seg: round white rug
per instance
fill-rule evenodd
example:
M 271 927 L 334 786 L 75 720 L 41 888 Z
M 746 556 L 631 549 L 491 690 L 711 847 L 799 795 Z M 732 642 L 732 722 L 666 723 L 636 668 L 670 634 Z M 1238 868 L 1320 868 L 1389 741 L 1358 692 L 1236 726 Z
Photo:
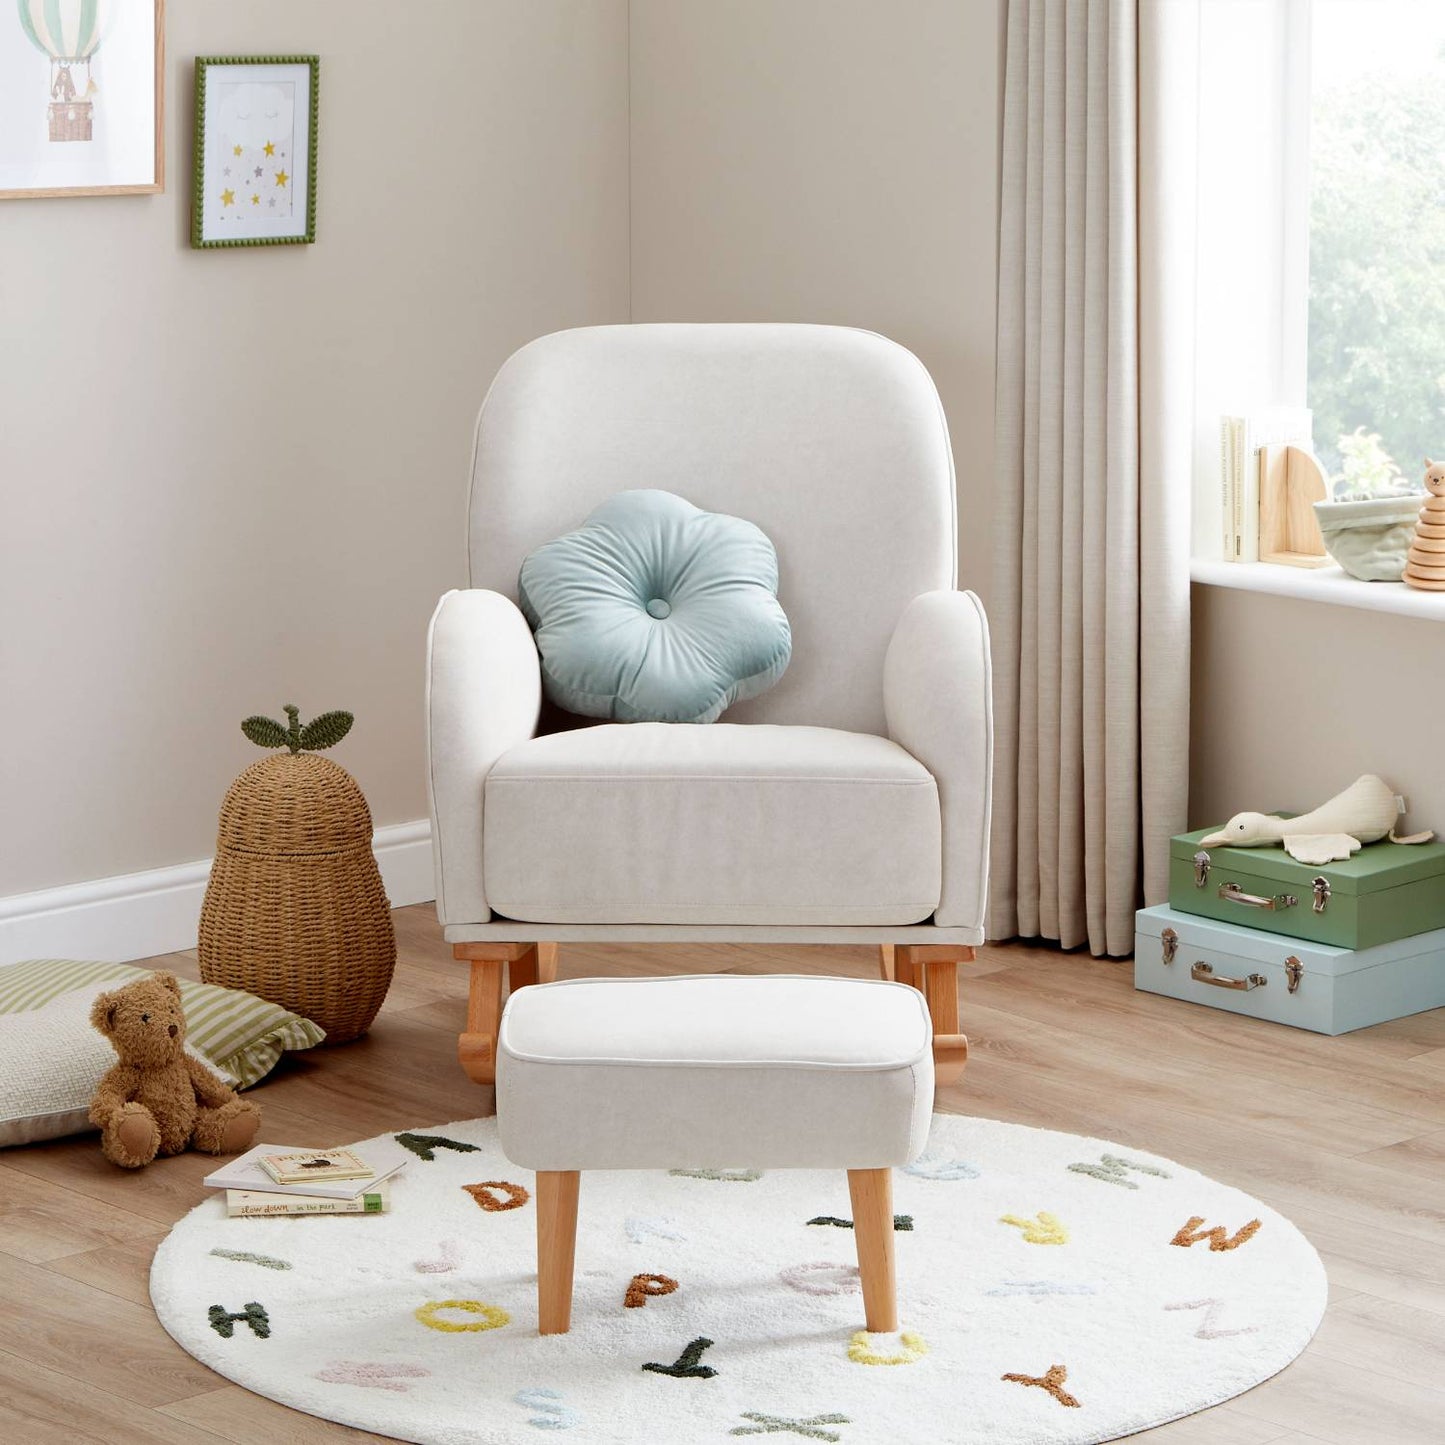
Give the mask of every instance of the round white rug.
M 559 1430 L 571 1441 L 666 1445 L 764 1435 L 861 1445 L 1038 1445 L 1109 1440 L 1226 1400 L 1281 1370 L 1306 1346 L 1323 1313 L 1327 1282 L 1317 1253 L 1290 1222 L 1252 1197 L 1168 1160 L 1105 1141 L 964 1117 L 935 1115 L 928 1153 L 895 1181 L 901 1333 L 864 1334 L 845 1174 L 810 1171 L 583 1174 L 572 1332 L 544 1338 L 536 1333 L 533 1177 L 504 1160 L 492 1119 L 437 1125 L 408 1136 L 417 1155 L 393 1181 L 390 1215 L 227 1220 L 221 1197 L 207 1200 L 176 1225 L 155 1255 L 150 1291 L 162 1325 L 192 1355 L 247 1389 L 318 1416 L 415 1442 L 526 1442 Z

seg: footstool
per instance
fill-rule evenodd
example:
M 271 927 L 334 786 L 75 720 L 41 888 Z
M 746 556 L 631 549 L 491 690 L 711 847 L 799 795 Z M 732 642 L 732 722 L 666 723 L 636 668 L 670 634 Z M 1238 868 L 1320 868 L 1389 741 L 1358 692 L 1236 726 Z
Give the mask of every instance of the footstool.
M 500 1143 L 511 1162 L 536 1171 L 539 1329 L 542 1335 L 567 1332 L 570 1322 L 580 1170 L 834 1168 L 848 1171 L 867 1328 L 879 1333 L 897 1329 L 891 1169 L 915 1160 L 927 1141 L 934 1091 L 930 1017 L 922 993 L 906 984 L 821 977 L 714 975 L 624 979 L 590 978 L 525 987 L 510 997 L 499 1027 L 496 1096 Z

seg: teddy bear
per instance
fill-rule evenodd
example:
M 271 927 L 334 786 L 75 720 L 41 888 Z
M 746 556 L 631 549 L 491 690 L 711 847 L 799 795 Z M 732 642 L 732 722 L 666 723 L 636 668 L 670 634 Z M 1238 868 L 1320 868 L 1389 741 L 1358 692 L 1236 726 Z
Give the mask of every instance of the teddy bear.
M 102 1130 L 102 1152 L 113 1164 L 134 1169 L 148 1164 L 159 1155 L 176 1155 L 191 1145 L 211 1154 L 238 1153 L 250 1146 L 260 1127 L 260 1109 L 239 1096 L 207 1067 L 184 1050 L 185 1026 L 179 984 L 174 974 L 159 971 L 95 998 L 90 1023 L 109 1039 L 119 1058 L 101 1081 L 90 1105 L 89 1119 Z

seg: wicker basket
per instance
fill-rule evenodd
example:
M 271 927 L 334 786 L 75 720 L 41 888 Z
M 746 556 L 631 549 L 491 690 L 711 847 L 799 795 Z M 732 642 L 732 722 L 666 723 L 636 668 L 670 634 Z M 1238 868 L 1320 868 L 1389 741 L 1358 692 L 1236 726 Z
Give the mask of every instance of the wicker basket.
M 310 1018 L 326 1030 L 328 1044 L 351 1041 L 367 1030 L 384 1000 L 395 966 L 395 941 L 390 909 L 372 850 L 372 822 L 367 802 L 352 777 L 340 766 L 311 752 L 266 757 L 249 767 L 235 780 L 222 805 L 216 854 L 202 910 L 199 938 L 200 973 L 205 982 L 246 990 Z

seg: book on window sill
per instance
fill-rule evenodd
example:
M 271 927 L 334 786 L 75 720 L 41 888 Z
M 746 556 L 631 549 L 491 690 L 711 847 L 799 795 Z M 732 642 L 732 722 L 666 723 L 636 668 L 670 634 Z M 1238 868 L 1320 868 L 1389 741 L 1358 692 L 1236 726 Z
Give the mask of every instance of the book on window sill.
M 1259 475 L 1261 449 L 1269 446 L 1293 445 L 1312 452 L 1312 413 L 1309 408 L 1276 406 L 1253 409 L 1221 417 L 1221 477 L 1222 555 L 1226 561 L 1255 562 L 1259 560 Z
M 352 1199 L 336 1199 L 313 1195 L 295 1195 L 283 1196 L 269 1192 L 230 1189 L 226 1190 L 226 1210 L 228 1217 L 292 1217 L 314 1215 L 378 1214 L 389 1212 L 389 1185 L 384 1182 Z
M 308 1177 L 303 1184 L 295 1185 L 279 1183 L 269 1175 L 259 1162 L 262 1157 L 287 1154 L 302 1155 L 308 1152 L 294 1146 L 260 1144 L 208 1174 L 202 1182 L 210 1188 L 256 1192 L 297 1197 L 316 1197 L 334 1200 L 353 1200 L 368 1192 L 375 1192 L 376 1186 L 398 1172 L 410 1157 L 404 1148 L 390 1139 L 367 1145 L 366 1160 L 373 1172 L 362 1178 L 321 1180 Z

